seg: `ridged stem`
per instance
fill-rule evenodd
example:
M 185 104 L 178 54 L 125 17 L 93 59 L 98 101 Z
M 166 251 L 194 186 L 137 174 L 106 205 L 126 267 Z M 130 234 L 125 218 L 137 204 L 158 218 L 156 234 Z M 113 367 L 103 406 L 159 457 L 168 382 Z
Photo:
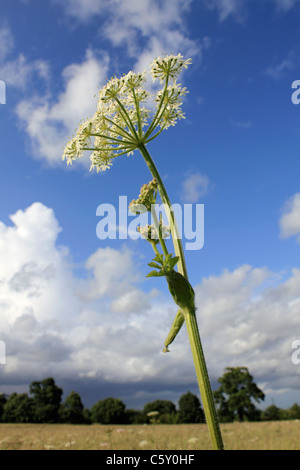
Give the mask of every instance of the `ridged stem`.
M 213 449 L 216 450 L 223 450 L 224 448 L 219 423 L 209 379 L 204 355 L 201 343 L 195 312 L 190 312 L 188 309 L 184 314 L 187 330 L 191 348 L 203 406 L 205 416 L 209 431 Z M 157 181 L 158 185 L 158 189 L 168 217 L 176 256 L 179 256 L 178 266 L 178 270 L 184 277 L 188 278 L 183 248 L 178 232 L 174 213 L 171 208 L 171 204 L 166 190 L 162 180 L 150 154 L 144 144 L 140 144 L 139 148 L 152 175 Z
M 218 418 L 215 406 L 213 395 L 211 388 L 205 359 L 201 342 L 195 313 L 192 313 L 188 312 L 184 312 L 184 316 L 188 334 L 194 362 L 201 397 L 207 425 L 208 427 L 213 449 L 216 450 L 224 450 L 224 447 Z

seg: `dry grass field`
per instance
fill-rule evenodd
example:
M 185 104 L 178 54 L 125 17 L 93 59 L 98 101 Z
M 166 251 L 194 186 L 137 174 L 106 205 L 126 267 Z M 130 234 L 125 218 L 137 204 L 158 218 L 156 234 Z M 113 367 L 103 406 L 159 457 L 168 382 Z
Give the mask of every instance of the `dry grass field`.
M 124 426 L 92 425 L 86 426 L 82 425 L 48 424 L 0 424 L 0 450 L 207 450 L 211 448 L 206 426 L 202 425 L 132 425 Z M 275 421 L 271 422 L 249 423 L 231 423 L 222 425 L 223 439 L 227 450 L 300 450 L 300 421 Z

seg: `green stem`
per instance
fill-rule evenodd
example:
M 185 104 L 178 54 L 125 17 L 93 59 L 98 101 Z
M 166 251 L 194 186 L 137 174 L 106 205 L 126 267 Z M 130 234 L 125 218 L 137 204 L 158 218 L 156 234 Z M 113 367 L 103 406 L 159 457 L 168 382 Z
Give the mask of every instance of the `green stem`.
M 199 333 L 195 311 L 191 312 L 186 308 L 184 316 L 192 352 L 197 377 L 205 415 L 211 439 L 213 450 L 224 450 L 219 423 L 209 379 Z M 176 255 L 179 256 L 178 267 L 178 271 L 187 278 L 187 271 L 182 244 L 177 229 L 174 213 L 171 208 L 171 204 L 165 187 L 157 169 L 147 149 L 144 144 L 140 144 L 138 148 L 142 154 L 153 177 L 157 179 L 159 192 L 167 214 L 169 221 Z
M 95 137 L 100 137 L 106 139 L 112 143 L 113 144 L 119 143 L 126 144 L 134 146 L 137 144 L 133 141 L 123 140 L 119 138 L 115 138 L 104 134 L 91 133 L 90 136 Z
M 171 204 L 166 190 L 162 180 L 158 171 L 147 149 L 144 144 L 140 144 L 138 148 L 142 154 L 151 173 L 153 177 L 157 180 L 158 184 L 158 188 L 169 222 L 176 256 L 179 256 L 178 266 L 178 270 L 184 277 L 188 278 L 185 260 L 184 253 L 181 240 L 178 231 L 174 213 L 171 208 Z
M 112 132 L 118 135 L 122 135 L 124 138 L 125 136 L 129 137 L 132 142 L 136 142 L 135 141 L 132 137 L 133 136 L 122 127 L 116 123 L 112 120 L 106 117 L 105 116 L 105 120 L 112 124 L 114 126 L 119 130 L 117 131 L 111 128 L 110 127 L 109 132 Z
M 139 140 L 137 133 L 133 124 L 130 118 L 126 109 L 121 102 L 117 97 L 115 97 L 115 101 L 118 103 L 119 107 L 119 111 L 122 117 L 126 123 L 129 129 L 131 129 L 133 138 L 138 142 Z
M 160 225 L 155 210 L 152 210 L 151 213 L 154 223 L 159 239 L 164 255 L 166 256 L 168 255 L 168 251 L 164 240 L 162 236 L 162 233 Z
M 136 96 L 134 89 L 131 91 L 133 92 L 133 96 L 135 105 L 136 113 L 137 113 L 138 131 L 139 138 L 141 138 L 142 134 L 142 125 L 140 117 L 140 108 L 139 103 Z
M 224 450 L 224 447 L 218 418 L 215 406 L 213 395 L 211 388 L 204 355 L 201 343 L 197 322 L 196 316 L 194 312 L 185 311 L 184 316 L 190 343 L 200 392 L 207 425 L 209 430 L 213 449 L 216 450 Z
M 163 105 L 164 98 L 167 91 L 168 83 L 168 78 L 167 76 L 162 97 L 159 104 L 155 115 L 152 122 L 149 127 L 144 136 L 145 141 L 146 141 L 156 127 L 159 121 L 158 117 L 160 113 L 162 105 Z

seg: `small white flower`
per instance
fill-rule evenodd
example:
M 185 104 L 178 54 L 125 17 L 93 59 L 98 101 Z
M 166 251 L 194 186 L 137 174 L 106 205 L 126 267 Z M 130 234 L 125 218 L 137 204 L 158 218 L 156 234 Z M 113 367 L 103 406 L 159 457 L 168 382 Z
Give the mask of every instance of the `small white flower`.
M 148 445 L 148 441 L 146 440 L 142 440 L 140 441 L 139 442 L 139 447 L 144 447 Z

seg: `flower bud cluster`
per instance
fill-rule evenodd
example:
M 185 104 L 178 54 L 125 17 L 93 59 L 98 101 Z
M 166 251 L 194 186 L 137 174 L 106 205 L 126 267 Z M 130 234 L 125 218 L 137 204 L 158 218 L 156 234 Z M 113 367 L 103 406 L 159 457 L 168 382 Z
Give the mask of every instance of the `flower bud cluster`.
M 143 227 L 141 226 L 137 227 L 138 232 L 146 239 L 149 241 L 159 242 L 159 235 L 157 230 L 154 224 L 149 225 L 149 224 Z M 160 221 L 159 229 L 161 232 L 161 237 L 164 239 L 169 237 L 170 235 L 170 228 L 171 227 L 163 225 Z
M 157 189 L 157 181 L 154 177 L 148 184 L 144 184 L 141 188 L 140 193 L 138 199 L 134 200 L 133 199 L 129 205 L 129 208 L 132 213 L 137 214 L 148 211 L 151 212 L 151 206 L 156 203 Z

